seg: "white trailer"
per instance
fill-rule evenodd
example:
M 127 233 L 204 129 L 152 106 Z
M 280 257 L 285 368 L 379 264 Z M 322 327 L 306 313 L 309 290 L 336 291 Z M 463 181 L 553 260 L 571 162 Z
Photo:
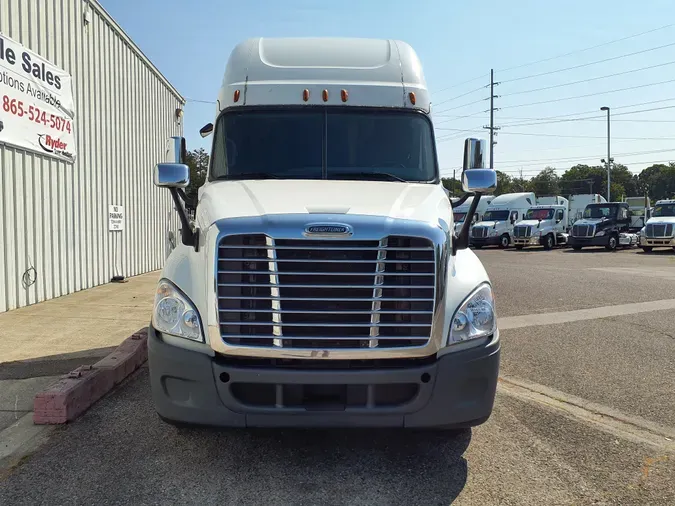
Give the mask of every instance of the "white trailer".
M 568 222 L 570 227 L 577 221 L 583 218 L 584 211 L 587 205 L 595 203 L 607 203 L 606 199 L 601 194 L 578 194 L 574 195 L 571 195 L 569 199 L 569 207 Z
M 494 197 L 483 216 L 482 220 L 476 223 L 471 230 L 471 245 L 478 249 L 488 245 L 497 245 L 501 248 L 507 248 L 512 242 L 514 224 L 523 219 L 527 210 L 536 204 L 536 198 L 533 192 L 516 193 L 504 194 Z

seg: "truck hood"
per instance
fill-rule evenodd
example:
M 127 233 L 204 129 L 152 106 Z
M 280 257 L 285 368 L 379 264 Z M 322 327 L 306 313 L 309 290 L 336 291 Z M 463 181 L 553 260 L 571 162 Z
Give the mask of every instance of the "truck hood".
M 599 218 L 595 219 L 590 218 L 588 219 L 581 219 L 574 222 L 574 225 L 596 225 L 604 221 L 609 221 L 606 219 Z
M 536 228 L 539 223 L 540 223 L 539 220 L 523 220 L 516 223 L 515 226 L 531 226 L 535 228 Z M 552 224 L 552 220 L 542 220 L 541 223 L 541 227 L 543 227 L 548 226 Z
M 435 222 L 440 217 L 450 223 L 451 211 L 450 202 L 440 185 L 430 184 L 368 181 L 302 180 L 252 180 L 248 181 L 221 181 L 208 183 L 201 189 L 197 214 L 201 226 L 207 226 L 221 219 L 284 214 L 334 214 L 379 216 L 420 221 Z
M 477 223 L 473 226 L 482 227 L 491 227 L 498 226 L 495 228 L 499 228 L 504 226 L 507 222 L 508 221 L 482 221 Z
M 646 224 L 675 224 L 675 217 L 665 216 L 661 217 L 654 217 L 647 220 Z

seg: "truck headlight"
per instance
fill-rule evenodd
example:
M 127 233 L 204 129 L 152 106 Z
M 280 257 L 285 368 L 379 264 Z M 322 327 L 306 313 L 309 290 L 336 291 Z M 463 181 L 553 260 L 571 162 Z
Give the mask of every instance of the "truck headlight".
M 490 231 L 490 236 L 497 236 L 499 232 L 496 230 L 494 229 Z
M 594 235 L 597 237 L 599 237 L 604 236 L 606 232 L 603 230 L 599 231 Z
M 497 330 L 497 323 L 493 293 L 490 284 L 484 283 L 471 293 L 458 309 L 453 316 L 451 327 L 447 344 L 450 345 L 491 335 Z
M 155 299 L 152 320 L 153 327 L 160 332 L 200 342 L 204 341 L 198 312 L 192 302 L 174 284 L 163 278 L 158 284 Z

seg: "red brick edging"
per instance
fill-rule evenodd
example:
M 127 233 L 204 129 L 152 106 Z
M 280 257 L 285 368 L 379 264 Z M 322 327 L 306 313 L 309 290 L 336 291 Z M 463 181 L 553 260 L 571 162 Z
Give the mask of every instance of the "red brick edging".
M 84 365 L 64 376 L 45 390 L 36 394 L 34 401 L 33 423 L 38 424 L 62 424 L 75 419 L 109 391 L 142 365 L 147 359 L 147 328 L 138 331 L 121 343 L 116 350 L 93 365 Z

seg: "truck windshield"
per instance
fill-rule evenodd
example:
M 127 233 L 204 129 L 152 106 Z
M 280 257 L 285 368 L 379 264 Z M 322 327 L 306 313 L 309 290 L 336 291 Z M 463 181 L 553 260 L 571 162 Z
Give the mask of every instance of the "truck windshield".
M 615 207 L 611 206 L 587 206 L 584 211 L 583 216 L 585 218 L 595 219 L 608 218 L 613 217 L 616 213 Z
M 526 212 L 525 219 L 528 220 L 549 220 L 553 218 L 554 213 L 554 209 L 531 209 Z
M 314 108 L 273 110 L 233 111 L 221 116 L 216 125 L 211 171 L 211 179 L 338 179 L 431 182 L 437 180 L 437 164 L 431 124 L 422 114 L 410 111 L 385 111 L 379 110 Z
M 483 216 L 483 221 L 505 221 L 509 219 L 509 210 L 494 210 L 492 211 L 487 211 Z
M 652 215 L 654 217 L 675 217 L 675 204 L 665 204 L 663 205 L 659 205 L 655 206 Z
M 456 223 L 460 223 L 464 221 L 467 213 L 460 213 L 456 212 L 455 214 L 454 212 L 454 220 Z

